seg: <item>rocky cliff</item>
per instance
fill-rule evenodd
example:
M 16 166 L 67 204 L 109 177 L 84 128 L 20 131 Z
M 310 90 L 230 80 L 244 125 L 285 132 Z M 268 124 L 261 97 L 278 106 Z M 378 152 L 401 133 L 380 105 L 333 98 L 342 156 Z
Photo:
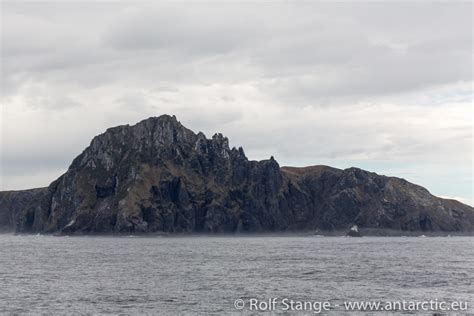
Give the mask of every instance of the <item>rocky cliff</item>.
M 382 176 L 356 168 L 342 170 L 324 166 L 300 168 L 282 167 L 272 158 L 262 161 L 249 161 L 241 148 L 229 148 L 228 139 L 217 133 L 210 140 L 202 133 L 196 134 L 179 123 L 174 116 L 163 115 L 142 121 L 133 126 L 126 125 L 112 128 L 94 138 L 91 143 L 72 163 L 67 172 L 46 188 L 23 191 L 0 192 L 0 229 L 20 232 L 69 233 L 190 232 L 278 232 L 346 229 L 355 224 L 362 228 L 375 228 L 414 231 L 474 231 L 474 209 L 456 201 L 437 198 L 421 187 L 398 178 Z
M 25 219 L 20 218 L 26 214 L 34 215 L 34 210 L 27 211 L 27 207 L 37 208 L 35 207 L 41 208 L 41 201 L 47 191 L 47 188 L 40 188 L 38 189 L 34 189 L 19 191 L 8 191 L 0 192 L 0 232 L 14 232 L 17 224 L 21 221 L 30 221 L 34 218 Z

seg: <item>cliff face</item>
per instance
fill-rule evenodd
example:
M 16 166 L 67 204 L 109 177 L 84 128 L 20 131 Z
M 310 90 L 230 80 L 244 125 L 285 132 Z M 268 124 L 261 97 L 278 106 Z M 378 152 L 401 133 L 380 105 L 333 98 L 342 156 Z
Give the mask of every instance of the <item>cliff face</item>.
M 21 232 L 73 233 L 146 232 L 259 232 L 345 229 L 355 224 L 362 227 L 428 231 L 474 231 L 474 212 L 472 208 L 456 201 L 441 199 L 433 196 L 425 189 L 401 179 L 381 176 L 355 168 L 343 170 L 322 166 L 302 168 L 280 167 L 273 158 L 262 161 L 249 161 L 241 148 L 229 148 L 228 140 L 219 133 L 208 139 L 201 133 L 196 134 L 183 126 L 173 117 L 166 115 L 145 120 L 133 126 L 121 126 L 110 129 L 93 139 L 89 147 L 74 160 L 66 173 L 44 189 L 0 193 L 0 227 Z
M 0 192 L 0 232 L 14 232 L 18 223 L 23 222 L 28 226 L 31 225 L 33 218 L 25 218 L 24 215 L 29 214 L 34 216 L 34 208 L 41 208 L 41 202 L 47 191 L 47 188 L 40 188 L 38 189 L 34 189 L 19 191 L 8 191 Z
M 299 168 L 283 167 L 282 171 L 294 182 L 299 184 L 303 191 L 315 201 L 315 208 L 318 213 L 316 226 L 322 229 L 329 229 L 347 227 L 355 224 L 363 228 L 374 228 L 413 231 L 474 231 L 474 208 L 454 200 L 441 199 L 432 195 L 424 188 L 399 178 L 382 176 L 356 168 L 341 170 L 324 166 L 314 166 L 316 167 Z

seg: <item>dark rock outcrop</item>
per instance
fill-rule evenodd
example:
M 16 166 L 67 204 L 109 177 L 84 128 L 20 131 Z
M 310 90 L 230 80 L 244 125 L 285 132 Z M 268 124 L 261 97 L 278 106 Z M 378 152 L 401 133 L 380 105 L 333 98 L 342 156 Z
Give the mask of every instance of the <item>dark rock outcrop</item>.
M 8 191 L 0 192 L 0 232 L 14 232 L 18 225 L 29 226 L 33 225 L 34 219 L 35 209 L 41 209 L 42 201 L 48 188 L 40 188 L 38 189 L 34 189 L 19 191 Z
M 112 128 L 94 138 L 91 143 L 72 163 L 67 172 L 46 188 L 32 190 L 0 193 L 0 228 L 19 232 L 72 233 L 180 232 L 270 232 L 348 229 L 354 225 L 364 228 L 375 228 L 414 231 L 474 231 L 474 212 L 472 208 L 456 201 L 437 198 L 421 187 L 398 178 L 386 177 L 355 168 L 342 170 L 324 166 L 300 168 L 280 167 L 273 157 L 263 161 L 248 161 L 242 148 L 229 148 L 228 139 L 218 133 L 208 140 L 203 133 L 196 134 L 179 123 L 174 116 L 165 115 L 147 119 L 133 126 L 126 125 Z

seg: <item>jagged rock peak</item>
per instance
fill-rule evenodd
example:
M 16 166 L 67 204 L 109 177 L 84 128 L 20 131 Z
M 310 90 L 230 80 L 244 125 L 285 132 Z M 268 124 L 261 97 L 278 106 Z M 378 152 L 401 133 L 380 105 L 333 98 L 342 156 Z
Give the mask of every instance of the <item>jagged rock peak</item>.
M 151 117 L 141 121 L 134 125 L 123 125 L 110 128 L 103 133 L 93 138 L 89 147 L 86 148 L 83 153 L 74 160 L 70 168 L 87 165 L 91 166 L 102 165 L 107 171 L 114 164 L 125 157 L 130 157 L 139 155 L 144 156 L 157 156 L 167 148 L 180 152 L 191 149 L 196 142 L 197 136 L 194 132 L 186 128 L 177 120 L 175 116 L 166 115 L 162 115 L 158 117 Z M 170 155 L 174 153 L 169 152 Z
M 180 123 L 182 122 L 178 121 L 175 115 L 171 116 L 166 114 L 159 116 L 153 116 L 143 120 L 134 125 L 136 127 L 143 125 L 146 127 L 151 128 L 155 128 L 158 126 L 180 129 L 180 128 L 187 129 Z
M 150 162 L 157 159 L 165 159 L 189 157 L 192 152 L 205 156 L 210 155 L 215 155 L 226 160 L 236 156 L 246 159 L 243 149 L 232 151 L 229 146 L 229 139 L 220 133 L 216 133 L 209 140 L 203 132 L 196 133 L 182 125 L 174 115 L 163 115 L 142 120 L 134 125 L 123 125 L 109 128 L 103 133 L 93 138 L 89 147 L 78 157 L 74 160 L 70 168 L 83 166 L 87 165 L 94 168 L 99 165 L 108 170 L 125 158 L 135 158 L 142 161 Z
M 73 162 L 69 170 L 47 188 L 26 192 L 0 192 L 0 226 L 20 232 L 82 233 L 97 232 L 165 232 L 306 231 L 342 229 L 346 230 L 355 225 L 362 229 L 388 229 L 408 231 L 474 231 L 474 213 L 472 207 L 450 200 L 443 200 L 431 195 L 426 189 L 398 178 L 382 176 L 358 168 L 338 169 L 326 166 L 294 167 L 280 167 L 274 157 L 260 161 L 248 161 L 242 148 L 229 148 L 229 140 L 220 133 L 208 139 L 201 131 L 197 134 L 183 126 L 174 116 L 163 115 L 144 120 L 134 125 L 116 126 L 95 137 L 90 144 Z

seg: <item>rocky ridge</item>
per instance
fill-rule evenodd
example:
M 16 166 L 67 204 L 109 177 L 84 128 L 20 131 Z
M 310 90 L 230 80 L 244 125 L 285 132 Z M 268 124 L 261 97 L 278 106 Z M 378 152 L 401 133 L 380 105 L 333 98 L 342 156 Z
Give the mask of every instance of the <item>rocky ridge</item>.
M 54 181 L 49 187 L 31 190 L 0 192 L 0 230 L 24 233 L 126 233 L 165 232 L 169 233 L 284 232 L 348 229 L 354 225 L 364 228 L 433 232 L 474 232 L 474 209 L 457 201 L 443 199 L 433 196 L 424 188 L 399 178 L 383 176 L 356 168 L 338 169 L 325 166 L 297 167 L 280 167 L 273 157 L 262 161 L 248 161 L 242 148 L 229 148 L 228 138 L 216 133 L 210 140 L 201 132 L 196 134 L 179 123 L 174 116 L 164 115 L 147 119 L 132 126 L 127 125 L 110 128 L 104 133 L 95 137 L 90 144 L 72 163 L 67 172 Z

